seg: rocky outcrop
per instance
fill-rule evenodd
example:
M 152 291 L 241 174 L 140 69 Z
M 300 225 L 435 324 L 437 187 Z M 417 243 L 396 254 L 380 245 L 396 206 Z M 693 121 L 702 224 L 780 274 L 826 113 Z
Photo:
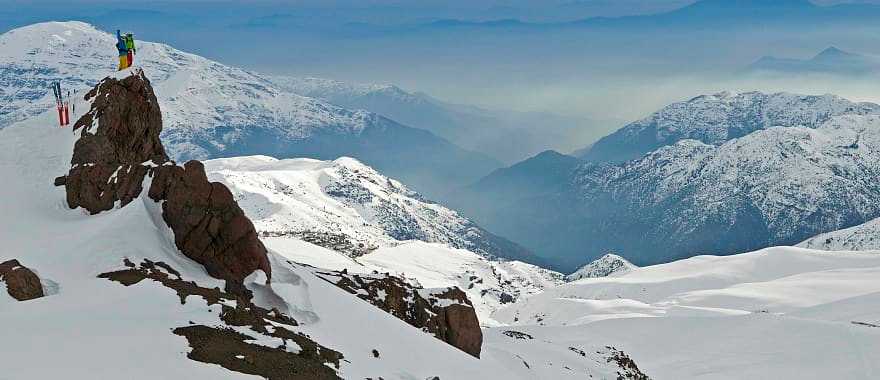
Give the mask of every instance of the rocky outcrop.
M 74 124 L 74 131 L 82 130 L 74 148 L 72 166 L 67 176 L 56 179 L 55 183 L 66 187 L 68 205 L 72 208 L 83 208 L 94 214 L 113 209 L 118 204 L 121 208 L 142 194 L 145 179 L 150 179 L 149 197 L 154 201 L 162 203 L 162 217 L 174 233 L 176 245 L 183 254 L 204 266 L 210 275 L 227 281 L 227 290 L 246 291 L 241 284 L 246 276 L 258 269 L 263 270 L 271 278 L 271 271 L 265 248 L 260 241 L 252 223 L 237 204 L 224 184 L 208 182 L 203 165 L 197 161 L 189 161 L 182 167 L 177 165 L 167 156 L 159 138 L 162 128 L 162 116 L 152 86 L 141 70 L 123 79 L 106 78 L 87 94 L 84 99 L 92 101 L 90 110 Z
M 479 359 L 482 342 L 482 332 L 473 306 L 463 291 L 456 287 L 433 289 L 418 288 L 397 277 L 386 274 L 350 274 L 345 271 L 340 272 L 330 271 L 320 271 L 315 273 L 321 278 L 376 306 L 413 326 L 421 329 Z
M 5 282 L 8 294 L 15 299 L 19 301 L 24 301 L 42 297 L 45 295 L 39 277 L 30 269 L 21 265 L 18 260 L 13 259 L 0 263 L 0 282 Z

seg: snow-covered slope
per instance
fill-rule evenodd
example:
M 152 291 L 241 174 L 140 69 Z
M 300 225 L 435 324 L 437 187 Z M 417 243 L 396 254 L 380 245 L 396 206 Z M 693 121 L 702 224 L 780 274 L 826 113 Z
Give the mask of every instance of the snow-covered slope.
M 619 162 L 637 158 L 660 147 L 673 144 L 679 140 L 692 139 L 713 145 L 719 145 L 731 139 L 741 137 L 756 131 L 776 126 L 816 128 L 835 116 L 876 114 L 880 113 L 880 106 L 870 103 L 857 103 L 832 95 L 811 96 L 785 93 L 768 94 L 757 92 L 737 93 L 723 92 L 712 95 L 702 95 L 686 101 L 671 104 L 643 119 L 627 125 L 610 135 L 603 138 L 579 153 L 580 157 L 595 162 Z
M 225 65 L 157 43 L 138 41 L 136 65 L 143 68 L 152 81 L 162 108 L 165 126 L 162 137 L 170 156 L 180 161 L 251 154 L 264 154 L 280 157 L 312 157 L 331 160 L 343 155 L 354 156 L 396 176 L 432 195 L 444 192 L 448 187 L 468 182 L 498 167 L 497 162 L 479 154 L 464 150 L 428 132 L 407 127 L 371 112 L 347 109 L 325 101 L 294 94 L 251 72 Z M 60 81 L 64 92 L 76 90 L 80 95 L 116 67 L 115 37 L 82 22 L 48 22 L 19 28 L 0 35 L 0 128 L 50 109 L 54 103 L 49 86 L 52 81 Z M 430 168 L 434 175 L 429 177 L 422 174 Z
M 880 329 L 876 328 L 880 319 L 876 303 L 880 298 L 880 254 L 816 251 L 796 248 L 780 247 L 731 256 L 699 256 L 666 264 L 634 269 L 620 276 L 583 279 L 554 288 L 502 309 L 494 314 L 497 320 L 517 325 L 508 328 L 535 335 L 535 339 L 564 342 L 572 345 L 597 338 L 640 358 L 639 366 L 654 378 L 689 379 L 820 379 L 837 378 L 870 379 L 876 375 L 875 363 L 880 357 Z
M 4 247 L 0 255 L 0 262 L 14 258 L 40 275 L 48 297 L 17 303 L 0 291 L 0 326 L 4 326 L 0 349 L 4 354 L 4 375 L 13 378 L 151 378 L 161 377 L 198 379 L 243 378 L 243 374 L 187 358 L 188 340 L 170 330 L 190 326 L 227 326 L 220 318 L 236 301 L 224 300 L 218 305 L 198 296 L 180 297 L 157 281 L 146 280 L 127 286 L 96 276 L 111 271 L 126 269 L 125 259 L 135 263 L 162 261 L 179 274 L 163 268 L 160 272 L 203 286 L 205 292 L 224 284 L 208 275 L 203 267 L 182 255 L 175 247 L 171 232 L 162 220 L 160 205 L 143 195 L 126 206 L 95 215 L 68 209 L 63 188 L 53 186 L 53 179 L 69 168 L 75 137 L 69 129 L 56 128 L 53 112 L 47 112 L 0 130 L 0 176 L 9 180 L 0 190 L 0 232 Z M 527 368 L 506 366 L 517 350 L 498 342 L 478 360 L 393 317 L 383 311 L 314 276 L 311 268 L 291 263 L 282 255 L 270 251 L 272 286 L 263 285 L 264 277 L 258 274 L 244 281 L 255 294 L 254 302 L 263 308 L 273 307 L 295 318 L 300 324 L 283 326 L 343 355 L 337 374 L 343 378 L 423 379 L 436 377 L 447 379 L 530 378 Z M 610 376 L 620 367 L 600 361 L 580 364 L 597 376 Z M 234 331 L 258 337 L 253 343 L 277 350 L 281 340 L 243 328 Z M 283 350 L 295 353 L 306 348 L 288 342 Z M 272 325 L 268 331 L 276 331 L 282 325 Z M 596 343 L 588 349 L 601 349 Z M 566 378 L 561 369 L 558 378 Z
M 796 245 L 799 247 L 823 250 L 836 251 L 869 251 L 880 250 L 880 218 L 869 221 L 863 224 L 840 230 L 821 234 L 806 240 Z
M 255 222 L 259 231 L 266 236 L 289 236 L 299 238 L 358 257 L 377 248 L 396 246 L 400 241 L 415 240 L 448 244 L 454 248 L 466 249 L 490 257 L 520 259 L 528 257 L 529 253 L 517 245 L 491 234 L 457 213 L 439 204 L 428 201 L 401 183 L 382 175 L 372 168 L 354 159 L 345 157 L 330 161 L 303 159 L 280 160 L 265 156 L 249 156 L 206 161 L 206 170 L 212 180 L 223 182 L 230 188 Z
M 269 246 L 295 261 L 322 268 L 362 272 L 374 270 L 402 275 L 427 287 L 460 286 L 475 304 L 482 324 L 493 325 L 488 315 L 499 306 L 561 283 L 562 276 L 558 273 L 519 261 L 505 261 L 529 255 L 521 247 L 492 235 L 459 214 L 438 204 L 428 202 L 402 184 L 351 158 L 323 161 L 304 159 L 279 160 L 264 156 L 251 156 L 206 161 L 206 170 L 210 179 L 227 185 Z
M 409 280 L 415 285 L 427 288 L 438 288 L 456 286 L 463 290 L 474 304 L 481 326 L 498 326 L 498 322 L 492 319 L 491 314 L 501 306 L 512 303 L 526 296 L 536 294 L 562 283 L 562 274 L 517 261 L 502 261 L 490 260 L 466 250 L 456 249 L 440 244 L 417 241 L 404 242 L 392 247 L 383 247 L 363 256 L 355 258 L 294 238 L 267 237 L 262 240 L 268 247 L 291 261 L 316 267 L 352 273 L 389 273 Z
M 637 267 L 622 257 L 614 254 L 607 254 L 587 264 L 565 277 L 566 281 L 574 281 L 585 278 L 594 278 L 605 277 L 624 274 Z

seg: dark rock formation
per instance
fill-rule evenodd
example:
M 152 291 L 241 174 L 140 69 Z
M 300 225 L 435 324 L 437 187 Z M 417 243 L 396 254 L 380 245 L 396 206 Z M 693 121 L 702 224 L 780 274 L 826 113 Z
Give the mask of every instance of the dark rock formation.
M 293 331 L 293 327 L 298 326 L 297 321 L 275 309 L 267 309 L 256 305 L 238 295 L 222 291 L 218 288 L 207 288 L 186 280 L 174 269 L 165 263 L 146 260 L 138 265 L 126 260 L 126 269 L 105 273 L 98 276 L 130 287 L 145 280 L 153 281 L 176 292 L 183 305 L 189 297 L 200 297 L 210 306 L 220 305 L 219 318 L 222 324 L 217 326 L 193 325 L 175 328 L 172 333 L 186 337 L 192 350 L 186 356 L 192 360 L 219 365 L 232 371 L 261 376 L 268 379 L 303 380 L 321 380 L 340 379 L 334 368 L 338 369 L 343 355 L 336 351 L 320 345 L 304 334 Z M 252 341 L 271 337 L 281 339 L 283 343 L 276 348 L 256 343 Z M 238 326 L 250 330 L 247 334 L 231 329 Z M 299 348 L 299 352 L 288 351 L 289 344 Z M 235 302 L 235 307 L 226 305 Z
M 30 269 L 21 265 L 18 261 L 13 259 L 0 263 L 0 281 L 5 282 L 8 294 L 19 301 L 24 301 L 42 297 L 45 295 L 39 277 Z
M 56 179 L 55 184 L 66 186 L 68 206 L 72 208 L 82 207 L 93 214 L 113 209 L 117 201 L 121 208 L 142 194 L 144 179 L 148 176 L 152 178 L 148 196 L 156 202 L 162 201 L 163 218 L 174 233 L 176 246 L 186 256 L 203 265 L 211 276 L 227 280 L 227 288 L 243 292 L 242 280 L 257 269 L 263 270 L 271 278 L 271 271 L 265 248 L 259 240 L 253 224 L 244 214 L 224 184 L 208 182 L 202 163 L 192 160 L 182 167 L 169 160 L 159 138 L 162 127 L 161 111 L 149 81 L 140 70 L 133 75 L 120 80 L 107 77 L 86 95 L 86 100 L 92 100 L 91 109 L 75 123 L 74 130 L 81 130 L 80 138 L 75 144 L 71 168 L 67 176 Z
M 315 273 L 321 278 L 376 306 L 413 326 L 430 333 L 439 339 L 471 355 L 479 358 L 482 344 L 482 332 L 473 306 L 463 291 L 456 287 L 433 289 L 418 288 L 397 277 L 386 274 L 362 275 L 331 271 L 320 271 Z

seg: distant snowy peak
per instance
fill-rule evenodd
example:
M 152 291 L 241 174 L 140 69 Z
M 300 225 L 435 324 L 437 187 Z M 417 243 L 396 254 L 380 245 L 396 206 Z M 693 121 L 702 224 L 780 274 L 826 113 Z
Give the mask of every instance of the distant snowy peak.
M 624 258 L 614 254 L 607 254 L 590 263 L 585 265 L 573 273 L 566 276 L 565 279 L 570 282 L 586 278 L 597 278 L 623 274 L 638 267 Z
M 863 224 L 840 230 L 821 234 L 802 242 L 797 245 L 799 247 L 822 250 L 833 251 L 880 251 L 880 218 L 869 221 Z
M 583 158 L 593 161 L 624 161 L 637 158 L 646 153 L 684 139 L 693 139 L 708 144 L 719 145 L 731 139 L 745 136 L 753 132 L 777 126 L 816 128 L 835 116 L 846 115 L 867 115 L 880 113 L 880 105 L 869 103 L 858 103 L 830 94 L 816 96 L 785 93 L 766 94 L 759 92 L 736 93 L 722 92 L 716 94 L 699 96 L 686 101 L 674 103 L 601 139 L 583 154 Z
M 365 111 L 350 111 L 322 101 L 301 96 L 280 89 L 266 79 L 247 71 L 231 67 L 157 43 L 137 41 L 136 66 L 142 67 L 153 82 L 162 107 L 165 126 L 163 136 L 170 153 L 177 159 L 205 158 L 238 142 L 251 133 L 250 127 L 258 128 L 276 136 L 292 139 L 304 139 L 318 132 L 334 134 L 357 134 L 369 125 L 379 123 L 377 116 Z M 43 112 L 51 106 L 49 86 L 52 81 L 60 81 L 64 91 L 89 88 L 102 78 L 116 70 L 115 37 L 83 22 L 48 22 L 23 27 L 0 35 L 0 98 L 8 101 L 0 110 L 0 128 Z
M 211 179 L 225 183 L 230 188 L 263 235 L 294 237 L 356 257 L 381 247 L 393 247 L 404 241 L 413 240 L 447 244 L 451 247 L 465 249 L 490 257 L 518 258 L 522 256 L 523 249 L 510 242 L 494 236 L 454 211 L 425 199 L 399 182 L 382 175 L 372 168 L 352 158 L 343 157 L 333 161 L 324 161 L 308 159 L 292 159 L 280 160 L 265 156 L 250 156 L 206 161 L 206 169 Z

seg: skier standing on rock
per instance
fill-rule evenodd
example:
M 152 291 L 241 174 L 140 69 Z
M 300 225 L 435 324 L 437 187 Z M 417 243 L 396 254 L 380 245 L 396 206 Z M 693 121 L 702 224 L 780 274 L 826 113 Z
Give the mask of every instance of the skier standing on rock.
M 117 38 L 116 48 L 117 48 L 119 55 L 119 71 L 123 70 L 129 67 L 129 60 L 128 55 L 129 53 L 128 46 L 125 39 L 121 34 L 120 30 L 117 30 L 116 34 Z
M 133 35 L 131 32 L 125 34 L 124 38 L 127 50 L 127 67 L 131 67 L 133 63 L 134 55 L 136 52 Z

